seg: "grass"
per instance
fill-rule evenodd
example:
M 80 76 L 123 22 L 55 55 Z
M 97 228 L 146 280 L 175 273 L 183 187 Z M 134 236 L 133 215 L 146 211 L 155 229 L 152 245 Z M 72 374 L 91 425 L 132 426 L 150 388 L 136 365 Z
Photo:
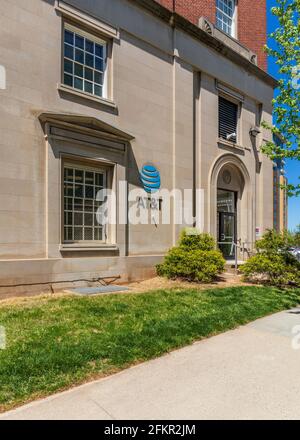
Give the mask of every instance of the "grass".
M 284 291 L 268 287 L 243 286 L 223 289 L 202 290 L 192 289 L 161 290 L 148 293 L 90 297 L 77 297 L 41 298 L 0 306 L 0 324 L 6 328 L 7 338 L 7 348 L 0 351 L 0 410 L 5 410 L 38 397 L 44 396 L 90 379 L 110 374 L 142 361 L 151 359 L 200 339 L 231 329 L 260 317 L 294 306 L 299 302 L 300 292 L 291 290 Z

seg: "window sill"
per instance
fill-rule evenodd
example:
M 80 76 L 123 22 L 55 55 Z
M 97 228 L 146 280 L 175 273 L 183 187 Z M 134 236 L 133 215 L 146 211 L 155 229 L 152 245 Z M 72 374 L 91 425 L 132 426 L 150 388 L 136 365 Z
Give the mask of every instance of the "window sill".
M 223 147 L 229 147 L 236 150 L 243 151 L 246 149 L 240 145 L 230 141 L 224 140 L 226 139 L 218 138 L 217 141 L 218 146 L 222 148 Z
M 87 245 L 69 244 L 64 244 L 60 245 L 60 251 L 65 252 L 78 252 L 103 251 L 118 251 L 119 249 L 120 248 L 116 245 L 110 244 Z
M 113 109 L 117 109 L 117 105 L 112 101 L 105 98 L 97 97 L 84 92 L 79 91 L 74 89 L 73 88 L 63 84 L 58 84 L 57 89 L 59 90 L 57 91 L 68 93 L 82 98 L 91 101 L 98 103 L 98 104 L 106 106 Z

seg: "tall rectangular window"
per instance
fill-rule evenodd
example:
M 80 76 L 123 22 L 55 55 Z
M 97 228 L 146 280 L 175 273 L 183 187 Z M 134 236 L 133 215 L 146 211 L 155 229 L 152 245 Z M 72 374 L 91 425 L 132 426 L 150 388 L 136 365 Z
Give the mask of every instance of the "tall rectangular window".
M 64 45 L 63 68 L 63 83 L 68 86 L 83 92 L 99 97 L 107 97 L 105 80 L 107 63 L 106 64 L 107 50 L 107 43 L 103 40 L 79 30 L 70 25 L 66 24 L 64 30 Z
M 220 96 L 219 99 L 219 138 L 221 138 L 232 142 L 237 143 L 238 118 L 238 105 Z
M 105 209 L 105 201 L 103 202 L 96 200 L 98 192 L 107 187 L 107 172 L 103 169 L 93 168 L 70 164 L 65 162 L 64 170 L 64 242 L 68 243 L 86 241 L 97 241 L 106 242 L 106 235 L 105 226 L 101 224 L 101 220 L 97 214 L 100 206 Z
M 216 26 L 234 38 L 236 34 L 235 14 L 236 15 L 236 0 L 216 0 Z

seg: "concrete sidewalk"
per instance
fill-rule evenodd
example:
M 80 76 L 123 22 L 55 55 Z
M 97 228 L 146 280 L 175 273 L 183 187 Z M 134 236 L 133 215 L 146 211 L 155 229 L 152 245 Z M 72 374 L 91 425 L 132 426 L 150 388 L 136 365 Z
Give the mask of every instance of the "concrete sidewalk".
M 261 319 L 243 327 L 206 340 L 130 369 L 105 379 L 94 382 L 28 405 L 2 415 L 0 420 L 19 419 L 104 419 L 108 420 L 123 419 L 300 419 L 300 351 L 292 348 L 292 328 L 300 323 L 300 308 Z

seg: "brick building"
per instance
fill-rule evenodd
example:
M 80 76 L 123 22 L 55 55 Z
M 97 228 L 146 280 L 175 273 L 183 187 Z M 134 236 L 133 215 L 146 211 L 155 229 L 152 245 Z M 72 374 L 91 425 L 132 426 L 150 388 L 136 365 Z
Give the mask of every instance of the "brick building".
M 159 3 L 187 19 L 197 25 L 201 17 L 205 17 L 211 22 L 257 54 L 259 67 L 265 70 L 267 69 L 267 58 L 266 53 L 262 50 L 266 42 L 266 0 L 168 0 L 155 0 Z

